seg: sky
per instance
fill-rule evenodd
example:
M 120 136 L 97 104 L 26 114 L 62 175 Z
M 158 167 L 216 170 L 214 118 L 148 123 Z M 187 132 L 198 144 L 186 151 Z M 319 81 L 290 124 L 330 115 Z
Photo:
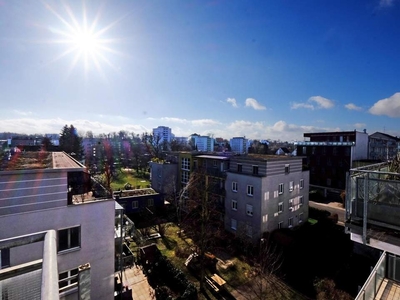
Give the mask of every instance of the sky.
M 160 126 L 168 126 L 176 136 L 187 136 L 194 133 L 226 138 L 241 136 L 251 139 L 265 139 L 287 141 L 302 140 L 305 132 L 364 130 L 371 134 L 377 131 L 400 137 L 400 0 L 312 0 L 293 1 L 191 0 L 116 0 L 110 1 L 0 0 L 0 131 L 32 134 L 59 133 L 64 125 L 74 125 L 82 135 L 88 130 L 96 134 L 125 130 L 139 134 Z

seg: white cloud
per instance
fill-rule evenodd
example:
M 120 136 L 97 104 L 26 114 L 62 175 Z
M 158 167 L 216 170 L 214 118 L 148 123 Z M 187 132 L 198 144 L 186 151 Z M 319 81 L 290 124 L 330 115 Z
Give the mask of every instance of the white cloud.
M 227 98 L 227 103 L 230 103 L 233 107 L 237 108 L 238 106 L 235 98 Z
M 24 116 L 28 116 L 33 114 L 32 112 L 28 111 L 28 112 L 17 110 L 13 110 L 14 113 L 18 115 Z
M 358 129 L 365 128 L 366 126 L 366 124 L 364 123 L 356 123 L 355 122 L 354 127 Z
M 352 103 L 349 103 L 344 106 L 349 110 L 353 110 L 360 111 L 363 109 L 361 107 L 357 106 L 356 105 Z
M 312 96 L 304 103 L 291 103 L 291 109 L 293 109 L 304 108 L 313 110 L 316 109 L 329 109 L 334 107 L 335 106 L 334 101 L 330 100 L 330 99 L 320 96 Z
M 262 105 L 255 99 L 251 98 L 247 98 L 245 101 L 245 106 L 247 107 L 251 107 L 256 110 L 265 110 L 266 108 L 266 107 Z
M 395 0 L 380 0 L 379 2 L 379 6 L 380 8 L 391 7 L 393 5 L 394 1 Z
M 382 99 L 377 102 L 369 109 L 369 113 L 370 113 L 374 115 L 384 115 L 395 118 L 400 117 L 400 92 L 398 92 L 388 98 Z

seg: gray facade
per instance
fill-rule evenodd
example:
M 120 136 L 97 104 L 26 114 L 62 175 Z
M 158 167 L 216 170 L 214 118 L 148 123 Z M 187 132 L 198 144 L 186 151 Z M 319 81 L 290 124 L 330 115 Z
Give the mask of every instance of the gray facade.
M 0 171 L 0 240 L 23 235 L 54 229 L 57 233 L 58 250 L 57 261 L 59 274 L 74 270 L 80 266 L 89 263 L 90 267 L 91 288 L 91 299 L 112 299 L 114 290 L 114 235 L 115 203 L 110 199 L 87 199 L 72 203 L 68 201 L 68 191 L 70 187 L 68 183 L 68 173 L 73 172 L 84 172 L 84 167 L 67 157 L 63 159 L 62 165 L 57 165 L 57 161 L 53 159 L 53 167 L 44 169 L 16 170 Z M 39 242 L 9 249 L 9 265 L 14 266 L 42 258 L 43 242 Z M 60 249 L 60 234 L 67 231 L 74 227 L 78 233 L 79 245 L 68 245 L 68 249 Z M 60 299 L 78 299 L 78 292 L 77 287 L 65 293 L 60 293 Z M 70 165 L 66 166 L 67 161 Z
M 309 171 L 302 171 L 302 157 L 253 156 L 236 156 L 231 158 L 229 171 L 227 172 L 225 210 L 225 229 L 232 232 L 245 235 L 254 240 L 261 238 L 262 234 L 280 228 L 289 228 L 298 226 L 307 221 L 308 213 Z

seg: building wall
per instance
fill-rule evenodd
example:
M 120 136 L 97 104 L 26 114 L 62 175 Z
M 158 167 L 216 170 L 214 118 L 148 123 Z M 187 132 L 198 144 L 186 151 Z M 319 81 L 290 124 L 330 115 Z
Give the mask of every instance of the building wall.
M 365 132 L 356 132 L 356 144 L 354 148 L 352 157 L 352 161 L 356 160 L 360 160 L 367 159 L 368 157 L 368 151 L 369 137 L 367 133 Z
M 302 171 L 302 158 L 265 161 L 249 160 L 241 160 L 234 157 L 231 162 L 231 170 L 227 174 L 226 184 L 225 217 L 225 229 L 232 232 L 242 235 L 247 235 L 246 225 L 252 226 L 252 239 L 256 240 L 260 238 L 263 232 L 270 232 L 278 228 L 278 223 L 282 221 L 281 228 L 289 228 L 289 218 L 292 218 L 292 227 L 299 226 L 300 214 L 302 214 L 303 223 L 307 221 L 308 215 L 309 171 Z M 253 196 L 247 195 L 247 185 L 253 186 Z M 231 219 L 237 220 L 237 230 L 231 229 Z M 258 165 L 259 175 L 252 174 L 254 165 Z M 248 214 L 247 205 L 251 205 L 253 213 L 252 216 Z M 237 183 L 237 192 L 233 191 L 232 186 L 233 181 Z M 232 209 L 232 200 L 237 201 L 237 209 Z M 242 164 L 242 172 L 237 172 L 237 164 Z M 283 193 L 279 194 L 279 185 L 283 183 Z M 282 212 L 277 211 L 281 202 L 283 203 L 283 208 Z M 293 209 L 289 211 L 289 201 L 292 200 Z M 293 182 L 293 190 L 289 191 L 290 182 Z M 300 206 L 300 196 L 303 196 L 303 204 Z M 286 166 L 289 166 L 289 173 L 285 172 Z M 302 184 L 303 188 L 300 188 L 300 180 L 303 180 Z
M 162 163 L 150 162 L 151 186 L 155 191 L 159 193 L 163 196 L 169 197 L 171 195 L 175 192 L 179 192 L 179 184 L 178 186 L 179 179 L 178 164 L 174 163 Z
M 248 152 L 247 143 L 247 139 L 246 139 L 242 137 L 235 137 L 237 138 L 232 138 L 230 141 L 231 151 L 237 153 L 243 154 Z

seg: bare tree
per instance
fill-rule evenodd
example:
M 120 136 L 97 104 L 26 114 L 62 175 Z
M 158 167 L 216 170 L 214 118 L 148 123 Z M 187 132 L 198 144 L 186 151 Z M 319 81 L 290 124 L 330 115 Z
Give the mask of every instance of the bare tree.
M 161 158 L 162 150 L 162 143 L 161 136 L 157 135 L 155 136 L 152 134 L 144 133 L 142 136 L 142 141 L 145 145 L 148 153 L 154 157 L 159 158 Z

